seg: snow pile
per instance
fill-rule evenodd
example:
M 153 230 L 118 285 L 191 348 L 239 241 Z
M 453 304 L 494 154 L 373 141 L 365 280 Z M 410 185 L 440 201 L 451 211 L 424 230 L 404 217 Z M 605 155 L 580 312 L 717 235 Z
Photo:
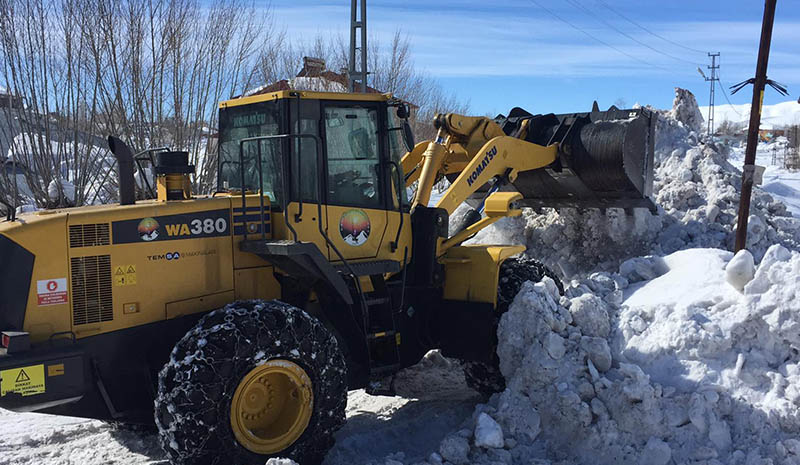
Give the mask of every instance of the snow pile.
M 676 95 L 673 104 L 673 109 L 669 112 L 669 116 L 676 120 L 684 123 L 689 130 L 699 133 L 702 129 L 704 124 L 704 120 L 697 104 L 696 100 L 690 91 L 679 88 L 675 89 Z
M 446 438 L 426 463 L 479 464 L 553 463 L 678 464 L 800 464 L 800 296 L 800 255 L 777 245 L 769 248 L 754 276 L 740 292 L 726 282 L 726 268 L 733 254 L 715 249 L 697 249 L 677 252 L 664 258 L 648 257 L 624 264 L 619 273 L 595 273 L 582 282 L 573 282 L 563 298 L 549 277 L 538 283 L 526 283 L 501 321 L 498 333 L 501 369 L 507 380 L 507 389 L 476 408 L 473 417 Z M 642 276 L 658 276 L 643 282 Z
M 619 209 L 578 211 L 573 209 L 547 210 L 541 215 L 529 210 L 524 211 L 528 249 L 536 257 L 568 277 L 598 269 L 613 270 L 626 258 L 641 255 L 663 255 L 687 248 L 733 248 L 741 184 L 741 171 L 728 162 L 729 152 L 727 146 L 704 139 L 698 132 L 699 116 L 695 99 L 690 92 L 676 89 L 676 97 L 672 111 L 659 113 L 656 133 L 654 187 L 653 199 L 660 208 L 657 216 L 638 208 L 630 216 Z M 792 217 L 783 203 L 756 186 L 753 192 L 748 229 L 748 248 L 758 262 L 771 244 L 780 244 L 791 249 L 800 250 L 800 219 Z M 517 234 L 519 223 L 505 222 L 480 237 L 500 238 Z
M 347 92 L 347 89 L 344 84 L 321 77 L 296 77 L 289 82 L 292 89 L 299 90 L 326 92 Z
M 47 192 L 48 190 L 48 197 L 50 201 L 57 205 L 63 205 L 72 206 L 75 202 L 75 187 L 73 183 L 65 179 L 58 180 L 54 179 L 48 184 Z

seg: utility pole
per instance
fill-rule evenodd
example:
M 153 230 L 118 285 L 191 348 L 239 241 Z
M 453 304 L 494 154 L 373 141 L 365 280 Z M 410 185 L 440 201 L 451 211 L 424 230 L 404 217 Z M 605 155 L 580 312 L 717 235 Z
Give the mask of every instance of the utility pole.
M 758 140 L 758 136 L 764 91 L 767 80 L 767 72 L 769 53 L 776 6 L 776 0 L 766 0 L 765 4 L 755 78 L 753 84 L 753 92 L 747 141 L 742 179 L 742 185 L 735 244 L 735 253 L 746 248 L 747 230 L 755 167 L 755 159 Z
M 709 52 L 708 55 L 711 59 L 711 65 L 706 67 L 710 70 L 711 78 L 704 76 L 706 81 L 710 81 L 710 88 L 708 126 L 708 135 L 712 137 L 714 129 L 715 95 L 715 81 L 720 81 L 716 71 L 720 67 L 715 60 L 720 56 L 720 52 L 712 53 Z
M 349 92 L 367 92 L 367 25 L 366 0 L 351 0 L 350 54 L 349 57 L 348 84 Z M 355 56 L 358 50 L 360 57 L 360 61 L 358 64 Z M 360 38 L 360 42 L 357 46 L 357 37 Z M 360 19 L 358 14 L 360 11 Z

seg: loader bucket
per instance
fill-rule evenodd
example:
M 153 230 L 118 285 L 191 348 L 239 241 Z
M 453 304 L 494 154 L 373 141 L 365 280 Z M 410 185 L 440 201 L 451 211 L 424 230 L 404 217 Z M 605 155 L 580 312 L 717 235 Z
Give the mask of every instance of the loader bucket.
M 542 145 L 559 143 L 558 159 L 548 167 L 520 173 L 512 186 L 524 196 L 519 205 L 536 208 L 546 207 L 601 208 L 647 208 L 655 213 L 656 207 L 651 199 L 653 179 L 654 139 L 656 115 L 644 108 L 621 110 L 612 106 L 608 111 L 599 111 L 595 102 L 593 111 L 587 113 L 532 115 L 518 108 L 513 109 L 508 117 L 500 117 L 496 120 L 509 136 L 520 129 L 524 120 L 530 120 L 526 140 Z

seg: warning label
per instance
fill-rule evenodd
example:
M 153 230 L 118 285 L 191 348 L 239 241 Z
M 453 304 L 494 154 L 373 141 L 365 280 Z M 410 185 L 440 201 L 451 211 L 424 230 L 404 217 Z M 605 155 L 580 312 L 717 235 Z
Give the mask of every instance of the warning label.
M 114 282 L 116 286 L 120 286 L 133 285 L 137 284 L 136 269 L 135 265 L 119 265 L 115 267 L 114 276 Z
M 55 305 L 68 303 L 68 290 L 66 278 L 57 278 L 55 279 L 38 280 L 37 284 L 38 306 L 44 306 Z
M 0 371 L 0 397 L 1 397 L 13 392 L 23 396 L 27 396 L 44 393 L 46 392 L 44 370 L 44 365 L 37 365 Z

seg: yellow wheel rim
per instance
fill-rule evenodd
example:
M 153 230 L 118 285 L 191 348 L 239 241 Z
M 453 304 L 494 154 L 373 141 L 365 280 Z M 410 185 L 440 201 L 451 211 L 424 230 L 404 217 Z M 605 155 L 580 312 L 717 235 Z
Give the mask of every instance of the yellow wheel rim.
M 231 425 L 235 436 L 239 443 L 250 451 L 260 454 L 273 454 L 288 448 L 300 437 L 307 427 L 313 410 L 313 394 L 311 380 L 303 369 L 291 361 L 276 359 L 254 368 L 241 380 L 233 396 L 231 406 Z

